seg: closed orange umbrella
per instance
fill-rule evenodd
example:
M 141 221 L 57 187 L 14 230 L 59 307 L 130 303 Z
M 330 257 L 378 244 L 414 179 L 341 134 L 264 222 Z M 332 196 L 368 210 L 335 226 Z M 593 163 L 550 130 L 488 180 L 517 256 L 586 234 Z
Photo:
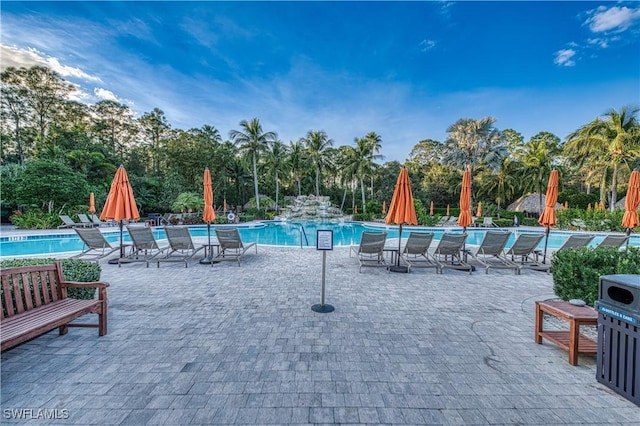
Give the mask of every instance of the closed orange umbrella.
M 382 210 L 382 214 L 386 214 L 387 212 L 386 201 L 383 201 Z
M 450 216 L 450 205 L 448 204 L 447 203 L 446 216 Z
M 354 208 L 354 214 L 357 214 L 358 212 L 357 205 L 355 205 Z
M 210 232 L 211 222 L 215 220 L 216 216 L 215 212 L 213 208 L 213 193 L 210 172 L 208 168 L 205 168 L 203 179 L 204 202 L 204 206 L 203 219 L 207 224 L 208 238 L 208 245 L 207 249 L 211 249 L 211 234 Z M 211 254 L 200 261 L 200 263 L 211 263 Z
M 225 214 L 227 210 L 227 206 L 226 197 L 223 202 L 223 212 L 225 212 Z
M 430 216 L 433 216 L 434 214 L 434 203 L 432 200 L 430 203 Z
M 417 225 L 417 217 L 414 204 L 408 172 L 404 166 L 400 171 L 393 195 L 385 221 L 388 224 L 395 224 L 399 225 L 398 243 L 398 249 L 397 264 L 389 268 L 390 271 L 397 272 L 408 272 L 408 268 L 404 266 L 400 267 L 400 252 L 402 233 L 402 224 Z
M 640 171 L 634 170 L 631 174 L 629 181 L 625 202 L 625 212 L 622 221 L 622 226 L 627 228 L 627 235 L 630 235 L 631 229 L 637 227 L 640 223 L 639 217 L 637 211 L 640 206 Z
M 88 211 L 91 213 L 95 213 L 96 212 L 95 203 L 95 199 L 94 194 L 92 191 L 90 194 L 89 207 Z
M 100 216 L 100 220 L 111 220 L 118 221 L 120 226 L 120 257 L 124 257 L 123 232 L 123 220 L 138 220 L 140 216 L 129 180 L 125 168 L 121 165 L 118 169 L 112 182 L 111 187 L 104 206 Z M 112 263 L 117 263 L 117 259 L 116 261 Z
M 555 206 L 557 202 L 558 192 L 558 187 L 559 179 L 557 170 L 552 170 L 549 178 L 547 190 L 545 198 L 545 207 L 538 221 L 539 224 L 546 227 L 546 235 L 543 259 L 543 263 L 545 263 L 550 227 L 556 225 L 556 217 Z
M 467 170 L 463 174 L 462 186 L 461 190 L 460 199 L 460 212 L 457 223 L 464 228 L 468 226 L 472 223 L 471 200 L 471 172 Z
M 479 217 L 478 218 L 482 216 L 482 206 L 481 202 L 478 202 L 477 208 L 476 217 Z

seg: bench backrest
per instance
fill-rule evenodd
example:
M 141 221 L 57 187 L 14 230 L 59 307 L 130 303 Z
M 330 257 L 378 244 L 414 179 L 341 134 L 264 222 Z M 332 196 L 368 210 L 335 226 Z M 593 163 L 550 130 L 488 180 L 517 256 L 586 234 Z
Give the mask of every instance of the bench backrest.
M 0 312 L 0 319 L 7 318 L 61 299 L 65 296 L 60 285 L 63 279 L 62 269 L 59 261 L 53 264 L 8 268 L 4 268 L 0 271 L 2 308 Z

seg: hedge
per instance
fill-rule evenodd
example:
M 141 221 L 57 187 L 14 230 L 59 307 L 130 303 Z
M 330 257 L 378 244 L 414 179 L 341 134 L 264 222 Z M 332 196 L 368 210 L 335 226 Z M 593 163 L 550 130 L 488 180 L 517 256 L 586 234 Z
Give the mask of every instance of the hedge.
M 0 268 L 19 267 L 25 266 L 50 264 L 59 261 L 61 262 L 65 280 L 69 281 L 86 282 L 90 282 L 99 281 L 102 269 L 99 264 L 85 260 L 79 259 L 62 259 L 62 260 L 50 258 L 25 258 L 23 259 L 17 259 L 0 261 Z M 67 291 L 68 297 L 76 299 L 85 299 L 89 300 L 95 298 L 95 289 L 69 288 Z M 3 293 L 0 287 L 0 295 Z
M 630 247 L 623 251 L 613 248 L 591 248 L 569 249 L 556 252 L 552 259 L 553 288 L 556 295 L 566 301 L 573 299 L 583 299 L 588 305 L 593 306 L 598 297 L 599 277 L 604 275 L 619 274 L 640 274 L 640 248 Z

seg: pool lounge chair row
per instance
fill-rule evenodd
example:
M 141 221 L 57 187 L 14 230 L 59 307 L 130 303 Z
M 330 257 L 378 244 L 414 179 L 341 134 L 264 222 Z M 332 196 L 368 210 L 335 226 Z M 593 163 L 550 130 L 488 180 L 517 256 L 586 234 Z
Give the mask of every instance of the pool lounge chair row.
M 99 217 L 95 213 L 88 216 L 85 214 L 77 214 L 78 218 L 81 222 L 75 222 L 70 216 L 66 215 L 58 215 L 64 224 L 57 227 L 59 228 L 86 228 L 102 226 L 113 226 L 114 222 L 107 222 L 101 221 Z
M 550 272 L 550 256 L 546 256 L 538 247 L 545 236 L 538 234 L 520 234 L 508 250 L 506 246 L 512 233 L 501 231 L 487 231 L 483 240 L 474 252 L 465 248 L 467 234 L 459 233 L 444 233 L 434 250 L 430 249 L 434 236 L 431 232 L 411 232 L 400 255 L 401 259 L 411 268 L 434 268 L 441 274 L 445 268 L 464 270 L 470 273 L 476 268 L 469 262 L 469 258 L 485 269 L 485 274 L 491 269 L 513 269 L 515 274 L 519 274 L 523 268 L 527 268 Z M 384 251 L 395 251 L 385 247 L 387 232 L 364 232 L 360 245 L 351 247 L 350 254 L 355 252 L 360 263 L 360 272 L 363 266 L 375 266 L 388 267 L 384 257 Z M 594 235 L 571 235 L 557 251 L 588 246 L 593 239 Z M 620 247 L 629 239 L 625 235 L 609 235 L 602 240 L 597 247 Z
M 196 254 L 205 249 L 206 245 L 202 244 L 198 247 L 192 238 L 188 227 L 164 226 L 169 246 L 161 246 L 156 239 L 151 228 L 146 226 L 126 226 L 132 243 L 126 243 L 124 249 L 130 253 L 118 258 L 118 264 L 137 262 L 145 262 L 148 268 L 150 262 L 156 262 L 159 268 L 161 262 L 184 262 L 186 268 Z M 256 243 L 243 244 L 237 228 L 215 228 L 216 240 L 210 245 L 217 248 L 217 254 L 211 258 L 211 265 L 223 261 L 236 261 L 240 266 L 240 259 L 253 246 L 257 254 L 257 247 Z M 97 261 L 110 255 L 115 252 L 120 250 L 120 246 L 113 246 L 105 238 L 101 231 L 95 228 L 74 228 L 83 242 L 83 251 L 74 257 Z

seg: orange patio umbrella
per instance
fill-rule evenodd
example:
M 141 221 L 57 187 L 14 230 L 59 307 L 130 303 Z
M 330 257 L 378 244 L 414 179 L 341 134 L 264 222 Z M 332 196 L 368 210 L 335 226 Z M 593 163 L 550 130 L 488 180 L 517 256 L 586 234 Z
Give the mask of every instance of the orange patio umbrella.
M 210 231 L 211 223 L 216 219 L 216 215 L 213 206 L 213 193 L 210 172 L 208 168 L 205 168 L 203 179 L 204 205 L 203 220 L 207 223 L 208 241 L 208 249 L 210 249 L 211 243 L 211 235 Z M 200 263 L 211 263 L 211 254 L 209 251 L 209 256 L 201 260 Z
M 471 172 L 467 169 L 463 174 L 462 186 L 460 196 L 460 213 L 457 221 L 458 225 L 463 227 L 466 233 L 466 227 L 472 223 L 471 200 Z
M 400 172 L 398 177 L 389 210 L 385 219 L 385 223 L 390 224 L 395 224 L 399 225 L 398 243 L 398 253 L 396 265 L 390 267 L 388 271 L 397 272 L 408 272 L 408 268 L 404 266 L 400 266 L 400 254 L 402 234 L 402 224 L 417 225 L 417 217 L 414 204 L 408 172 L 404 166 Z
M 434 203 L 432 200 L 430 203 L 430 216 L 433 216 L 434 214 Z
M 446 216 L 450 216 L 450 205 L 448 204 L 447 203 Z
M 87 210 L 91 213 L 95 213 L 96 212 L 95 203 L 95 199 L 94 194 L 92 191 L 90 194 L 89 205 L 89 209 Z
M 592 210 L 592 206 L 590 202 L 589 204 L 588 202 L 587 211 L 591 211 Z
M 387 212 L 386 201 L 387 200 L 383 201 L 382 210 L 382 214 L 386 214 Z
M 640 171 L 634 170 L 631 174 L 629 181 L 625 202 L 625 212 L 622 221 L 622 226 L 627 228 L 627 235 L 630 235 L 631 229 L 639 226 L 640 222 L 637 210 L 640 206 Z
M 476 217 L 479 217 L 478 218 L 482 216 L 482 206 L 481 202 L 478 202 L 477 208 Z
M 357 205 L 355 205 L 354 208 L 354 214 L 357 214 L 358 212 Z
M 227 210 L 227 206 L 226 197 L 223 201 L 223 212 L 227 213 L 226 212 Z
M 100 215 L 100 220 L 113 220 L 119 222 L 120 230 L 120 257 L 124 257 L 123 232 L 123 220 L 138 220 L 140 216 L 129 180 L 125 168 L 121 165 L 118 169 L 112 182 L 109 193 L 102 211 Z M 115 262 L 112 260 L 110 263 L 118 263 L 116 258 Z
M 556 225 L 556 217 L 555 206 L 557 202 L 558 192 L 558 185 L 559 179 L 557 170 L 552 170 L 549 178 L 547 190 L 545 198 L 545 206 L 538 221 L 539 224 L 546 227 L 546 234 L 543 259 L 543 265 L 546 261 L 547 248 L 550 230 L 550 227 Z

